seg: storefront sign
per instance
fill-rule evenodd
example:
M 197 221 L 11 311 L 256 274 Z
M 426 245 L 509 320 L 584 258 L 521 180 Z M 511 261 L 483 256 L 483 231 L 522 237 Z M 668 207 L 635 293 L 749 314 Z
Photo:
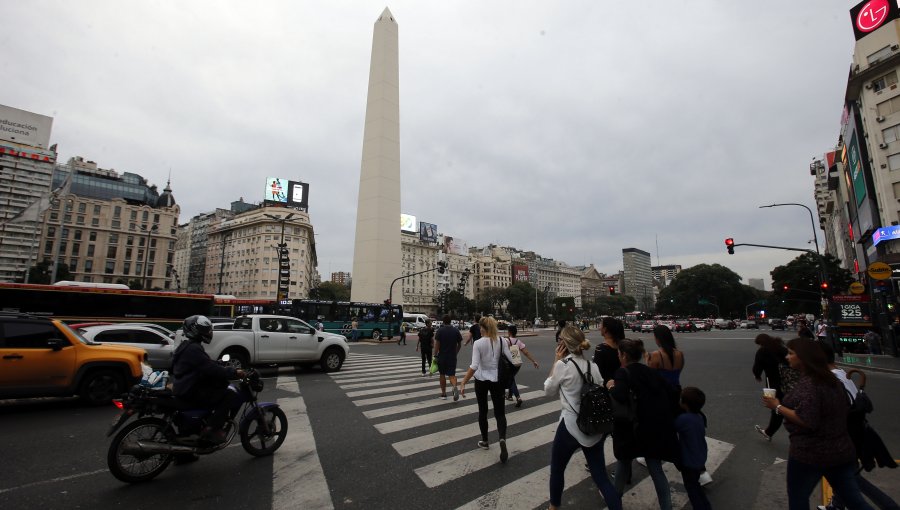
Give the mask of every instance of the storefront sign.
M 867 274 L 872 278 L 878 280 L 883 280 L 888 279 L 892 276 L 892 271 L 891 267 L 887 264 L 882 262 L 875 262 L 870 264 L 867 270 Z

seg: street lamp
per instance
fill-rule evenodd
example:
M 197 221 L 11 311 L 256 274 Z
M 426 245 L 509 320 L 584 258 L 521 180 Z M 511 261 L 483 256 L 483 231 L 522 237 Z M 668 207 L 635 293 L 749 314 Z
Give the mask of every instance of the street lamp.
M 140 225 L 140 230 L 147 233 L 145 250 L 144 265 L 143 278 L 142 285 L 142 289 L 147 290 L 147 278 L 149 259 L 150 245 L 151 233 L 158 231 L 158 225 L 154 224 L 149 230 L 145 225 Z
M 820 292 L 819 294 L 822 306 L 825 307 L 825 298 L 824 289 L 822 289 L 821 284 L 827 281 L 827 270 L 825 266 L 824 261 L 820 253 L 817 238 L 817 232 L 812 211 L 809 207 L 803 204 L 795 203 L 772 203 L 774 204 L 759 206 L 759 208 L 769 208 L 783 206 L 797 206 L 805 208 L 809 214 L 814 236 L 813 240 L 815 244 L 816 253 L 821 267 L 820 280 Z M 823 317 L 825 314 L 823 310 Z

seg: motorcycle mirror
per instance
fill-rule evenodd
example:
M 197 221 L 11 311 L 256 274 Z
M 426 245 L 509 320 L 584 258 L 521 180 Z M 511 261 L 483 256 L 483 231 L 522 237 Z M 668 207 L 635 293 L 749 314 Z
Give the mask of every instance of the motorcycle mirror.
M 230 354 L 224 354 L 221 358 L 222 361 L 227 363 L 231 360 Z

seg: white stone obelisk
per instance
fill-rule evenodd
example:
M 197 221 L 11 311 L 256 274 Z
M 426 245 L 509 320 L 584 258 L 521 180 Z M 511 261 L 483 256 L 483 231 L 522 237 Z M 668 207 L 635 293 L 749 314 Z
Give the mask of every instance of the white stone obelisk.
M 353 263 L 351 300 L 380 303 L 387 299 L 391 281 L 401 275 L 400 190 L 398 26 L 389 9 L 385 8 L 374 26 L 360 177 Z M 393 303 L 403 303 L 402 285 L 397 284 L 393 291 Z

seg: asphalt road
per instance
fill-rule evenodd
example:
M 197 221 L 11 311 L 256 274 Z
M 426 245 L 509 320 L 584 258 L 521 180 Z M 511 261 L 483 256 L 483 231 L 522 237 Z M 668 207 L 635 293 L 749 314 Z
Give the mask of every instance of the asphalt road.
M 526 403 L 520 410 L 508 405 L 510 460 L 505 466 L 497 463 L 496 432 L 491 433 L 492 448 L 485 452 L 474 447 L 478 436 L 473 394 L 457 403 L 439 400 L 437 378 L 421 377 L 413 334 L 408 345 L 355 343 L 343 371 L 328 375 L 317 369 L 296 372 L 292 369 L 270 370 L 262 400 L 277 400 L 288 412 L 291 427 L 284 447 L 271 458 L 256 459 L 235 445 L 188 466 L 172 466 L 150 483 L 131 485 L 121 483 L 106 471 L 107 427 L 116 411 L 112 406 L 93 408 L 68 399 L 0 402 L 0 449 L 6 462 L 0 463 L 0 508 L 185 508 L 208 509 L 235 508 L 410 508 L 546 508 L 546 475 L 553 427 L 559 416 L 558 402 L 542 396 L 542 386 L 554 354 L 553 331 L 539 331 L 537 335 L 521 337 L 541 365 L 539 370 L 526 363 L 517 378 Z M 782 429 L 769 444 L 756 433 L 752 425 L 767 421 L 768 411 L 760 405 L 761 386 L 751 375 L 756 330 L 676 334 L 687 361 L 681 383 L 702 388 L 707 396 L 708 436 L 715 459 L 714 482 L 706 488 L 714 508 L 738 505 L 769 510 L 784 507 L 784 464 L 778 461 L 787 457 L 788 437 Z M 900 455 L 900 408 L 896 396 L 900 375 L 870 372 L 867 390 L 877 408 L 869 419 L 896 456 Z M 583 460 L 576 454 L 567 477 L 564 505 L 570 508 L 596 507 L 603 503 L 583 467 Z M 646 470 L 636 465 L 634 483 L 625 499 L 626 508 L 657 508 Z M 900 470 L 879 470 L 870 476 L 900 499 Z M 676 503 L 684 500 L 680 477 L 669 476 Z M 472 347 L 464 347 L 459 357 L 460 370 L 468 365 Z M 596 346 L 600 336 L 593 330 L 587 336 Z M 628 333 L 651 342 L 649 334 Z

